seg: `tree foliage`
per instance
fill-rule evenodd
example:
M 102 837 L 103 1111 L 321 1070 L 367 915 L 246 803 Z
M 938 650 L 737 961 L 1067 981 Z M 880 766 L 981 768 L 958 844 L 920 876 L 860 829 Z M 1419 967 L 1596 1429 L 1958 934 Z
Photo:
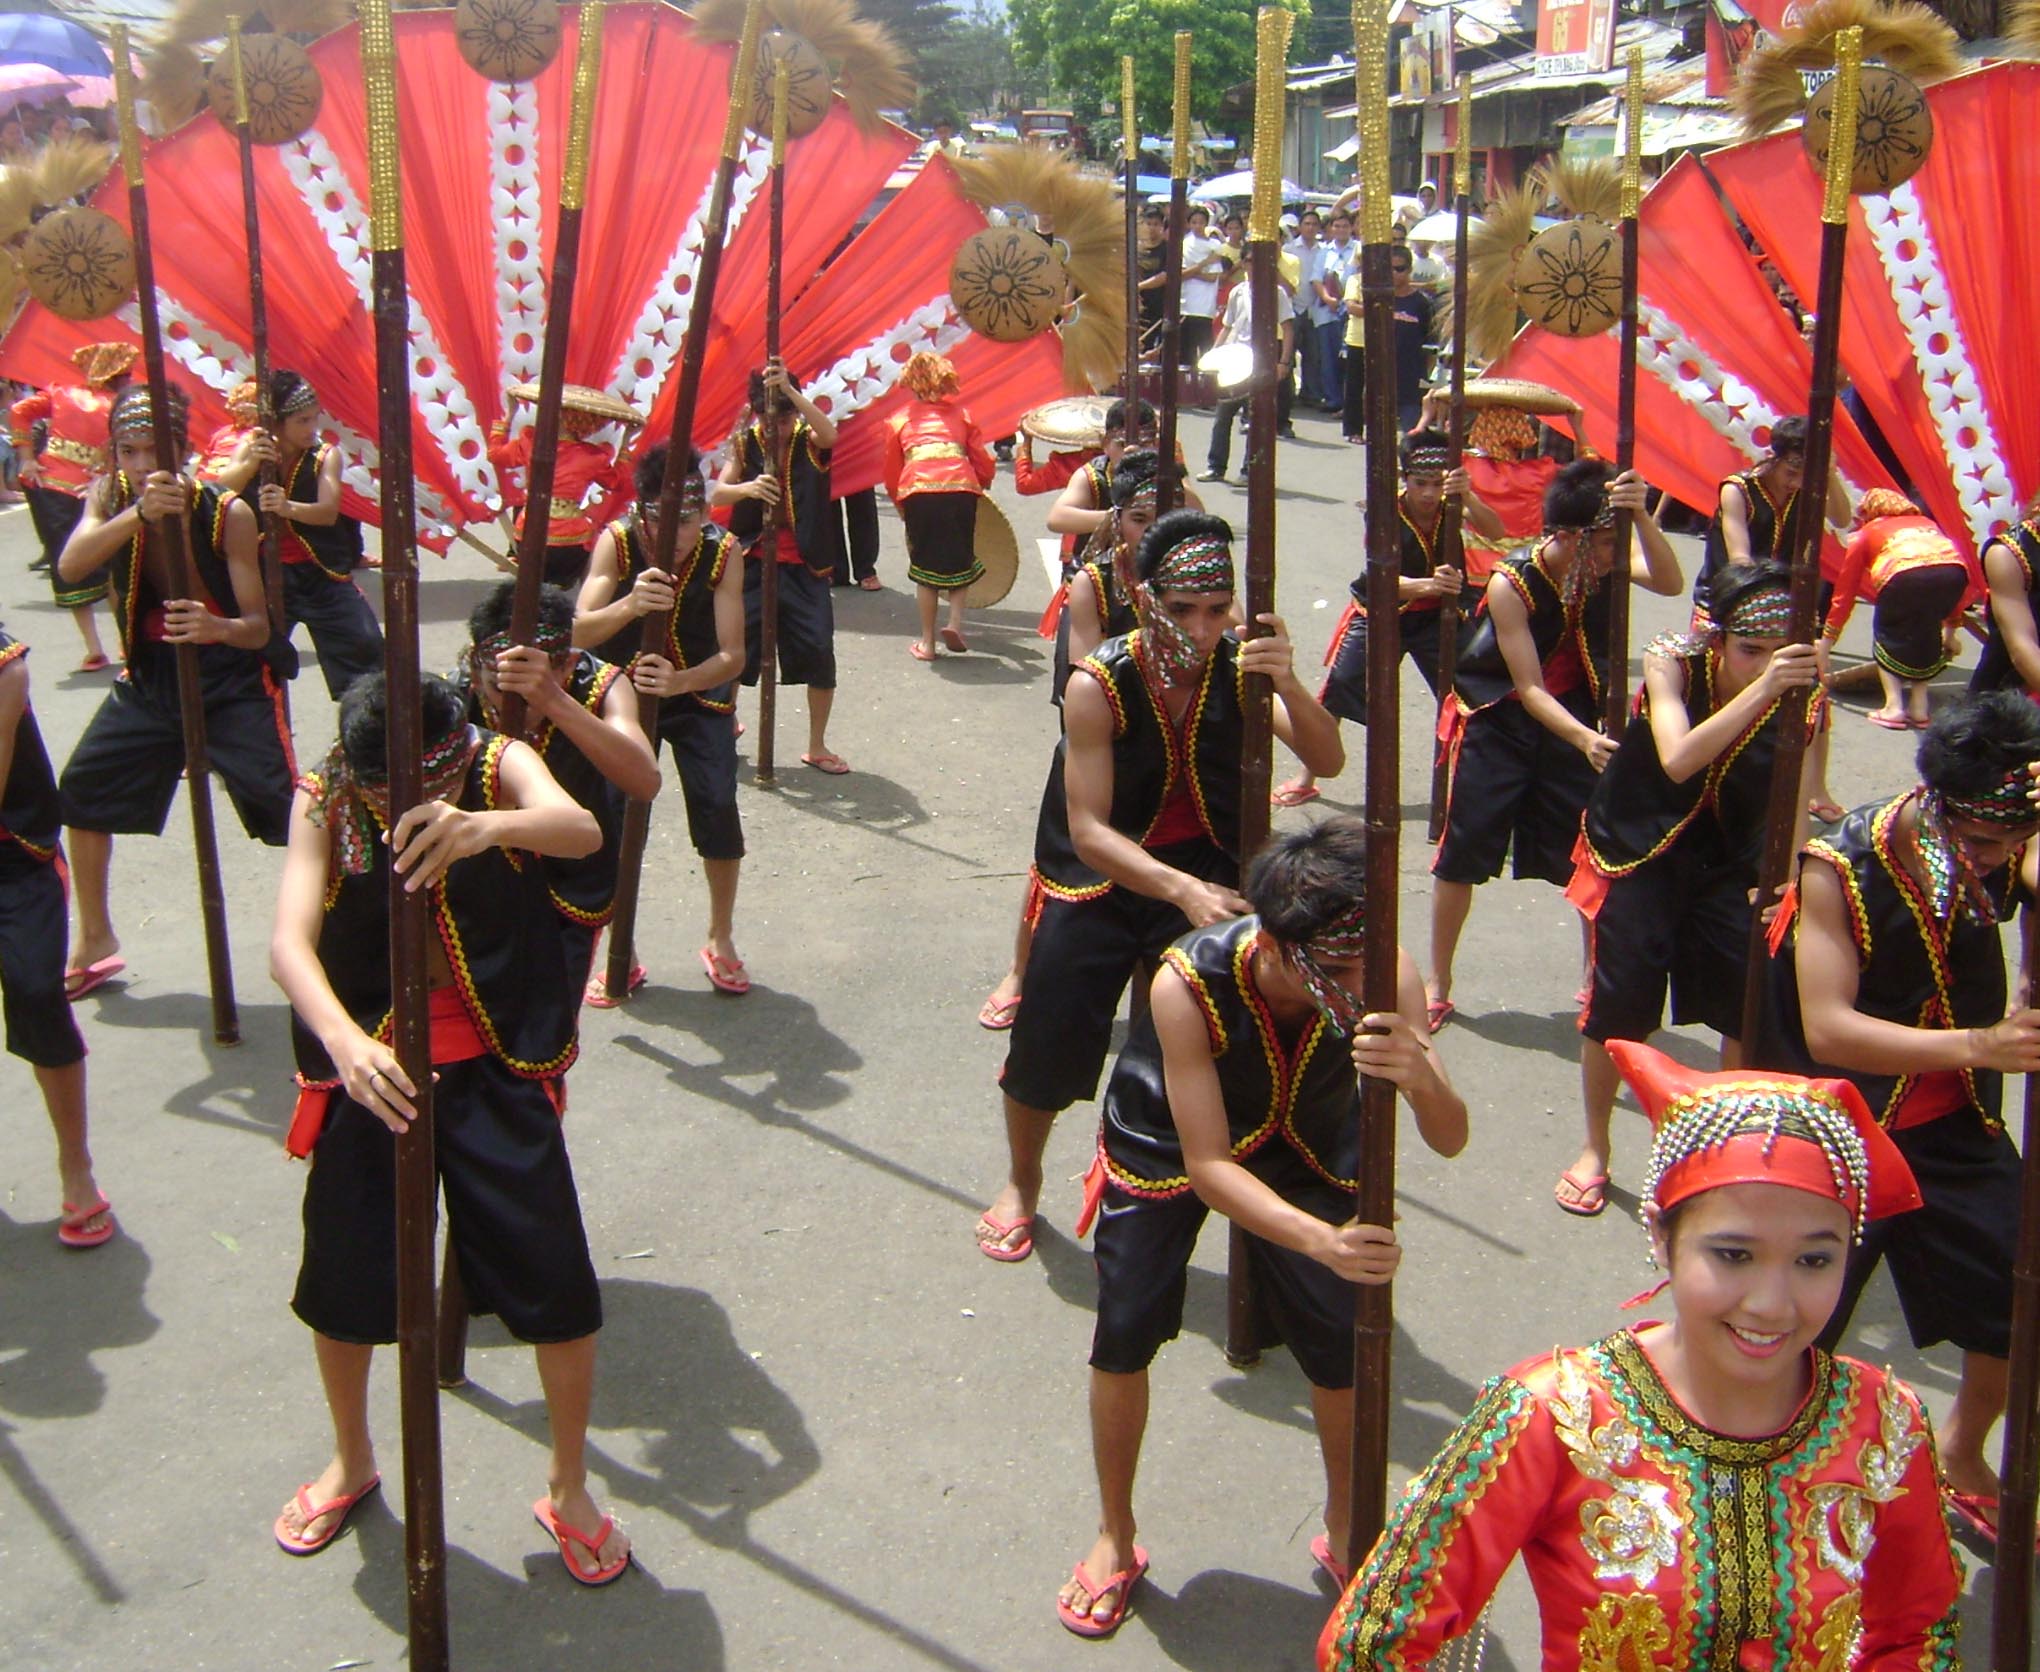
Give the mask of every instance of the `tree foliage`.
M 1257 0 L 1009 0 L 1015 57 L 1023 68 L 1042 68 L 1087 122 L 1096 123 L 1103 105 L 1117 103 L 1120 87 L 1120 57 L 1128 53 L 1135 59 L 1136 109 L 1144 132 L 1166 131 L 1173 102 L 1174 34 L 1183 29 L 1193 33 L 1191 95 L 1193 117 L 1207 121 L 1217 116 L 1225 90 L 1253 79 L 1255 61 Z M 1310 0 L 1280 0 L 1293 11 L 1308 16 Z

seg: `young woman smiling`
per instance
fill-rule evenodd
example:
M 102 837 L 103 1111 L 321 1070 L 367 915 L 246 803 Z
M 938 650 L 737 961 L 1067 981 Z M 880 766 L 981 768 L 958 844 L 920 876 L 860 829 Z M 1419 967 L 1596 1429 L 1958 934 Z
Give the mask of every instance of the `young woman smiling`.
M 1932 1436 L 1917 1397 L 1893 1376 L 1814 1345 L 1840 1297 L 1848 1250 L 1866 1222 L 1918 1206 L 1916 1181 L 1852 1085 L 1760 1072 L 1691 1072 L 1644 1046 L 1612 1040 L 1608 1048 L 1656 1127 L 1644 1209 L 1671 1317 L 1534 1359 L 1489 1383 L 1469 1417 L 1409 1490 L 1322 1634 L 1321 1667 L 1373 1671 L 1435 1664 L 1446 1642 L 1481 1628 L 1481 1614 L 1504 1570 L 1520 1553 L 1540 1603 L 1543 1672 L 1636 1672 L 1698 1667 L 1924 1669 L 1953 1665 L 1960 1575 L 1939 1508 Z

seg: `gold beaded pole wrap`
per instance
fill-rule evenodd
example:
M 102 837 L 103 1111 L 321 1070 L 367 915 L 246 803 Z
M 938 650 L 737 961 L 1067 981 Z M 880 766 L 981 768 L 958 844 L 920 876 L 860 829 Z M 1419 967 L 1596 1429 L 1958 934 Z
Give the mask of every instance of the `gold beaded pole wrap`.
M 760 565 L 760 625 L 759 734 L 755 776 L 764 785 L 776 782 L 776 688 L 778 665 L 779 564 L 768 557 L 775 549 L 779 531 L 787 523 L 791 491 L 790 468 L 781 477 L 779 494 L 765 514 L 761 546 L 768 559 Z M 772 86 L 771 129 L 772 146 L 768 208 L 768 250 L 765 330 L 768 367 L 780 359 L 783 297 L 782 267 L 785 199 L 785 159 L 789 113 L 790 79 L 788 58 L 782 56 L 775 62 Z M 781 407 L 778 391 L 768 383 L 763 416 L 766 436 L 777 436 Z M 777 474 L 776 459 L 767 466 Z
M 1140 133 L 1136 109 L 1134 63 L 1132 56 L 1121 56 L 1122 184 L 1124 215 L 1124 243 L 1126 334 L 1121 390 L 1128 400 L 1126 434 L 1129 444 L 1146 442 L 1149 438 L 1147 427 L 1139 422 L 1141 331 L 1138 282 L 1140 207 L 1139 197 Z
M 1461 73 L 1457 84 L 1453 178 L 1455 226 L 1454 233 L 1452 339 L 1450 350 L 1449 469 L 1461 468 L 1467 433 L 1465 396 L 1469 275 L 1468 246 L 1471 209 L 1472 95 L 1471 74 Z M 1439 641 L 1437 682 L 1439 731 L 1455 683 L 1460 613 L 1459 594 L 1450 591 L 1438 599 Z M 1465 570 L 1462 499 L 1452 495 L 1443 503 L 1434 568 L 1448 568 L 1463 577 Z M 1450 757 L 1445 749 L 1434 746 L 1427 838 L 1435 845 L 1443 836 L 1450 784 Z
M 1814 637 L 1820 577 L 1819 561 L 1830 478 L 1848 225 L 1849 185 L 1854 161 L 1862 30 L 1854 25 L 1837 33 L 1836 104 L 1826 172 L 1803 482 L 1787 537 L 1792 569 L 1789 642 L 1809 645 Z M 1808 692 L 1786 700 L 1778 725 L 1764 845 L 1760 861 L 1757 899 L 1769 901 L 1787 880 L 1798 843 L 1804 802 L 1800 792 Z M 1752 1040 L 1762 1019 L 1770 956 L 1767 931 L 1759 914 L 1753 913 L 1748 947 L 1741 1038 Z
M 1179 503 L 1180 487 L 1174 465 L 1178 453 L 1177 424 L 1182 369 L 1181 342 L 1182 244 L 1187 229 L 1188 189 L 1191 155 L 1191 32 L 1179 30 L 1174 37 L 1171 176 L 1168 229 L 1164 267 L 1157 449 L 1164 466 L 1156 476 L 1157 515 L 1165 514 Z M 1259 1357 L 1255 1351 L 1243 1363 Z
M 258 427 L 273 437 L 277 427 L 271 388 L 268 321 L 254 162 L 254 144 L 240 16 L 231 14 L 227 20 L 226 50 L 231 88 L 232 127 L 238 152 L 250 299 L 251 347 Z M 281 550 L 282 518 L 278 513 L 259 510 L 259 490 L 280 481 L 275 461 L 264 459 L 257 471 L 257 503 L 261 534 L 259 561 L 272 633 L 287 640 L 290 629 L 284 597 Z M 283 689 L 288 723 L 288 686 Z
M 396 1142 L 397 1312 L 410 1665 L 439 1672 L 449 1665 L 443 1489 L 435 1347 L 434 1222 L 437 1192 L 427 975 L 428 895 L 389 888 L 392 1043 L 401 1071 L 413 1087 L 416 1117 Z M 359 13 L 370 166 L 371 310 L 376 344 L 387 691 L 387 752 L 390 805 L 399 815 L 424 799 L 408 305 L 404 248 L 396 61 L 388 0 L 362 0 Z
M 1388 0 L 1354 0 L 1356 110 L 1364 235 L 1360 260 L 1364 331 L 1366 592 L 1369 617 L 1379 624 L 1396 620 L 1399 587 L 1398 422 L 1395 381 L 1388 96 Z M 1366 674 L 1370 723 L 1366 729 L 1364 817 L 1367 831 L 1367 929 L 1362 976 L 1365 1011 L 1396 1010 L 1400 809 L 1399 644 L 1394 632 L 1370 634 Z M 1388 1434 L 1391 1405 L 1392 1288 L 1387 1284 L 1356 1287 L 1351 1527 L 1345 1559 L 1355 1572 L 1385 1523 L 1388 1492 Z M 1393 1224 L 1395 1177 L 1395 1089 L 1389 1081 L 1367 1076 L 1359 1093 L 1357 1219 L 1384 1227 Z
M 703 222 L 701 252 L 690 302 L 667 441 L 668 449 L 652 538 L 652 567 L 673 575 L 684 483 L 695 473 L 692 432 L 723 252 L 729 204 L 754 92 L 764 0 L 748 0 L 733 67 L 723 144 Z M 634 929 L 651 804 L 633 799 L 628 805 L 619 844 L 617 883 L 603 983 L 608 995 L 620 1004 L 632 991 Z M 650 614 L 644 622 L 640 653 L 660 654 L 668 621 Z M 656 722 L 657 698 L 647 693 L 640 698 L 639 715 L 648 735 Z
M 239 1044 L 238 1014 L 233 987 L 226 912 L 211 793 L 198 645 L 186 643 L 174 647 L 188 797 L 191 810 L 215 1041 L 223 1045 Z M 109 52 L 113 62 L 121 162 L 128 195 L 142 356 L 148 388 L 156 470 L 175 474 L 184 470 L 186 447 L 173 418 L 154 274 L 149 214 L 135 106 L 136 91 L 125 25 L 115 24 L 109 29 Z M 202 598 L 191 559 L 188 517 L 181 513 L 151 524 L 145 536 L 161 554 L 179 598 Z
M 1615 463 L 1618 474 L 1634 468 L 1636 432 L 1639 254 L 1637 218 L 1641 195 L 1645 95 L 1642 48 L 1629 49 L 1625 93 L 1625 146 L 1620 177 L 1620 212 L 1621 286 L 1619 311 L 1618 384 Z M 1633 512 L 1618 508 L 1614 522 L 1615 558 L 1609 578 L 1607 673 L 1601 729 L 1609 736 L 1619 738 L 1627 726 L 1630 691 L 1629 667 L 1630 561 L 1634 531 Z

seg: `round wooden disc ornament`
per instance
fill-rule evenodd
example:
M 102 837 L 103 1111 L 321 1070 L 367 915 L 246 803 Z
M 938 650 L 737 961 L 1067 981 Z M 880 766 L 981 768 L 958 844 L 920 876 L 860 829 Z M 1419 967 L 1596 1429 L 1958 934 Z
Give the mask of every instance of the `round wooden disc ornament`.
M 562 44 L 558 0 L 459 0 L 455 8 L 455 31 L 460 52 L 471 66 L 488 79 L 507 84 L 531 81 L 552 62 Z
M 248 104 L 250 136 L 257 145 L 285 145 L 307 133 L 316 121 L 323 102 L 323 82 L 304 49 L 286 36 L 272 33 L 244 34 L 241 49 Z M 223 51 L 212 61 L 206 89 L 214 115 L 230 128 L 235 124 L 236 108 L 230 53 Z
M 1512 278 L 1517 301 L 1532 322 L 1564 337 L 1595 336 L 1619 323 L 1621 299 L 1621 245 L 1616 228 L 1590 215 L 1550 227 L 1533 239 L 1517 258 Z
M 1913 176 L 1925 164 L 1933 139 L 1933 119 L 1922 90 L 1908 78 L 1882 65 L 1864 65 L 1861 70 L 1855 154 L 1850 190 L 1857 195 L 1886 193 Z M 1835 82 L 1832 78 L 1822 84 L 1809 101 L 1801 136 L 1816 170 L 1824 179 L 1832 131 Z
M 110 216 L 91 208 L 71 207 L 57 210 L 34 225 L 23 242 L 21 258 L 24 279 L 32 295 L 53 313 L 70 320 L 96 319 L 112 312 L 135 293 L 134 253 L 127 231 Z
M 761 35 L 758 45 L 752 109 L 747 123 L 754 132 L 769 138 L 772 131 L 772 98 L 776 65 L 783 60 L 788 66 L 788 138 L 797 139 L 812 133 L 827 117 L 832 89 L 829 68 L 819 50 L 803 37 L 789 31 L 775 28 Z
M 992 340 L 1009 343 L 1027 340 L 1056 324 L 1065 304 L 1069 286 L 1063 265 L 1045 241 L 1031 231 L 1009 226 L 988 228 L 963 241 L 952 262 L 949 290 L 958 313 L 972 330 Z
M 1010 592 L 1017 577 L 1019 553 L 1017 535 L 999 505 L 988 494 L 977 497 L 973 534 L 973 554 L 983 567 L 982 574 L 965 589 L 965 607 L 972 609 L 988 608 L 1002 601 Z

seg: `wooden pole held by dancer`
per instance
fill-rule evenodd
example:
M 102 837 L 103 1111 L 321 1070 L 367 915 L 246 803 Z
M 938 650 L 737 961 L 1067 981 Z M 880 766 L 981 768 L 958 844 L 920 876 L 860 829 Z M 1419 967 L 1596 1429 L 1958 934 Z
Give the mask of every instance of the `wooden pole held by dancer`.
M 416 1118 L 396 1143 L 399 1387 L 403 1442 L 404 1504 L 410 1665 L 422 1672 L 443 1672 L 449 1663 L 443 1485 L 435 1353 L 434 1233 L 437 1191 L 430 1035 L 427 948 L 431 931 L 429 894 L 389 888 L 392 1047 L 415 1092 Z M 404 244 L 396 60 L 388 0 L 361 0 L 360 39 L 367 112 L 371 197 L 372 319 L 376 341 L 387 693 L 387 746 L 390 807 L 399 815 L 423 800 L 421 681 L 409 349 L 409 315 Z
M 780 478 L 777 495 L 763 520 L 761 539 L 759 664 L 759 729 L 755 770 L 758 783 L 775 783 L 775 749 L 779 602 L 777 543 L 790 501 L 792 448 L 785 449 L 783 475 L 777 440 L 781 406 L 777 389 L 768 383 L 762 422 L 769 450 L 765 467 Z M 772 95 L 772 148 L 769 187 L 769 224 L 765 327 L 767 361 L 769 366 L 780 359 L 783 297 L 782 267 L 785 199 L 785 157 L 788 124 L 789 60 L 781 55 L 774 64 Z
M 1806 646 L 1815 640 L 1826 488 L 1830 474 L 1854 145 L 1838 138 L 1856 134 L 1863 30 L 1852 25 L 1837 32 L 1835 96 L 1824 196 L 1804 474 L 1791 558 L 1791 612 L 1787 642 Z M 1807 740 L 1803 717 L 1811 711 L 1812 689 L 1801 698 L 1788 695 L 1781 703 L 1756 897 L 1761 904 L 1775 900 L 1791 874 L 1801 809 L 1800 781 Z M 1758 1037 L 1770 960 L 1769 931 L 1761 910 L 1753 911 L 1748 942 L 1740 1036 L 1747 1051 Z
M 210 778 L 198 645 L 178 644 L 174 651 L 187 786 L 197 864 L 214 1039 L 220 1045 L 238 1045 L 240 1037 Z M 135 105 L 135 87 L 126 26 L 118 23 L 109 28 L 109 51 L 113 60 L 121 162 L 128 191 L 142 354 L 149 393 L 156 469 L 181 476 L 186 462 L 173 425 L 153 263 L 148 207 Z M 178 597 L 193 600 L 200 595 L 189 545 L 188 516 L 184 512 L 154 524 L 148 533 L 158 542 Z
M 2033 1664 L 2032 1604 L 2036 1516 L 2040 1503 L 2040 1076 L 2028 1074 L 2025 1081 L 2020 1234 L 2013 1266 L 2013 1301 L 1998 1518 L 1999 1537 L 1994 1575 L 1990 1665 L 1993 1672 L 2029 1672 Z M 2036 918 L 2029 907 L 2023 920 L 2023 968 L 2032 969 L 2036 950 Z
M 1465 395 L 1469 292 L 1468 245 L 1471 210 L 1471 74 L 1460 74 L 1457 91 L 1453 181 L 1455 218 L 1453 281 L 1453 326 L 1449 421 L 1449 470 L 1463 469 L 1467 427 Z M 1439 600 L 1438 718 L 1441 722 L 1455 684 L 1460 612 L 1459 595 L 1446 595 Z M 1443 502 L 1437 561 L 1457 568 L 1464 579 L 1466 574 L 1463 497 L 1455 495 Z M 1434 844 L 1442 839 L 1450 785 L 1450 758 L 1443 745 L 1435 742 L 1427 837 Z
M 278 425 L 271 388 L 268 322 L 250 112 L 242 44 L 242 20 L 237 14 L 227 18 L 227 50 L 233 94 L 234 128 L 238 153 L 249 288 L 253 376 L 256 387 L 257 425 L 275 440 Z M 283 518 L 277 513 L 260 510 L 259 491 L 256 505 L 260 529 L 259 562 L 272 634 L 287 638 L 290 628 L 284 599 L 281 542 Z M 259 464 L 256 478 L 258 490 L 279 483 L 276 463 L 266 459 Z
M 1191 32 L 1178 31 L 1174 38 L 1173 124 L 1169 222 L 1165 255 L 1157 446 L 1160 464 L 1156 478 L 1157 516 L 1167 513 L 1181 502 L 1181 487 L 1176 473 L 1178 394 L 1181 366 L 1182 245 L 1187 225 L 1190 136 Z
M 579 14 L 577 51 L 551 267 L 546 292 L 547 314 L 537 397 L 532 423 L 532 447 L 527 471 L 524 527 L 518 546 L 510 635 L 513 645 L 530 646 L 536 635 L 548 545 L 567 354 L 578 266 L 594 112 L 599 82 L 605 0 L 585 0 Z M 502 698 L 501 732 L 521 738 L 527 726 L 523 697 L 508 693 Z
M 1267 6 L 1258 15 L 1253 189 L 1246 246 L 1248 295 L 1253 366 L 1248 400 L 1247 483 L 1248 514 L 1244 577 L 1245 638 L 1259 637 L 1267 631 L 1259 619 L 1275 609 L 1277 368 L 1279 353 L 1276 268 L 1280 241 L 1281 168 L 1286 60 L 1293 13 Z M 1241 754 L 1240 857 L 1243 872 L 1269 835 L 1273 744 L 1271 683 L 1258 674 L 1244 680 Z M 1226 1358 L 1237 1367 L 1258 1362 L 1264 1338 L 1243 1231 L 1234 1224 L 1229 1237 Z
M 1628 53 L 1625 101 L 1626 128 L 1620 192 L 1621 283 L 1615 468 L 1621 474 L 1634 466 L 1636 434 L 1639 250 L 1638 219 L 1641 192 L 1643 123 L 1645 116 L 1643 50 L 1634 46 Z M 1614 522 L 1614 561 L 1609 580 L 1608 670 L 1603 726 L 1606 735 L 1619 738 L 1627 724 L 1629 704 L 1629 633 L 1634 512 L 1618 507 Z
M 1129 55 L 1122 55 L 1120 113 L 1122 118 L 1126 335 L 1125 363 L 1122 381 L 1127 415 L 1125 434 L 1129 445 L 1146 438 L 1138 419 L 1140 388 L 1141 341 L 1138 262 L 1140 213 L 1138 186 L 1140 138 L 1135 101 L 1134 59 Z
M 1361 184 L 1366 490 L 1366 588 L 1370 621 L 1383 625 L 1368 640 L 1365 782 L 1367 929 L 1363 971 L 1364 1009 L 1373 1012 L 1396 1011 L 1400 826 L 1399 753 L 1399 636 L 1385 628 L 1396 620 L 1400 575 L 1395 334 L 1387 90 L 1388 0 L 1354 0 L 1356 106 Z M 1385 1523 L 1388 1492 L 1388 1440 L 1391 1409 L 1392 1288 L 1385 1284 L 1357 1286 L 1354 1334 L 1354 1402 L 1347 1565 L 1356 1571 Z M 1365 1077 L 1360 1082 L 1357 1217 L 1362 1223 L 1391 1226 L 1394 1218 L 1396 1088 L 1385 1078 Z
M 689 470 L 686 455 L 692 451 L 692 431 L 723 249 L 735 171 L 743 150 L 746 116 L 752 104 L 763 0 L 749 0 L 733 70 L 722 148 L 701 230 L 701 252 L 688 312 L 668 441 L 669 449 L 657 509 L 651 566 L 673 575 L 683 484 Z M 620 1003 L 629 998 L 635 924 L 651 804 L 631 799 L 619 843 L 618 872 L 604 981 L 609 995 Z M 658 653 L 667 623 L 657 616 L 645 617 L 640 654 Z M 639 718 L 649 736 L 657 721 L 657 698 L 640 695 Z M 768 548 L 761 560 L 772 563 L 774 555 Z

